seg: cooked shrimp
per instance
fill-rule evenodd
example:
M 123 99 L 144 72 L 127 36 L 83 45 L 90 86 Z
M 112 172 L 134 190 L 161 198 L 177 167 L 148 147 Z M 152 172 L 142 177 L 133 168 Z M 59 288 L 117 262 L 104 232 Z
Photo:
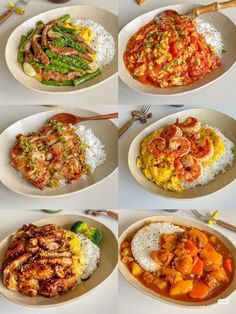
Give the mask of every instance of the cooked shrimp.
M 175 172 L 177 177 L 183 181 L 188 182 L 192 182 L 199 178 L 201 176 L 202 170 L 201 164 L 199 162 L 196 158 L 191 155 L 187 155 L 180 158 L 176 158 L 174 161 Z
M 180 127 L 177 126 L 173 124 L 173 125 L 168 126 L 164 128 L 160 135 L 160 136 L 164 138 L 168 141 L 172 138 L 175 137 L 180 137 L 184 134 L 183 133 Z
M 191 151 L 192 155 L 202 162 L 209 160 L 214 154 L 214 149 L 212 141 L 208 138 L 203 138 L 205 139 L 190 139 L 191 145 Z
M 165 138 L 159 137 L 157 137 L 153 139 L 148 143 L 148 149 L 154 156 L 158 157 L 166 153 L 167 146 Z
M 199 120 L 197 118 L 191 117 L 187 117 L 184 122 L 180 123 L 177 122 L 179 127 L 180 127 L 183 132 L 192 134 L 193 133 L 197 133 L 199 132 L 201 128 L 201 124 Z
M 190 151 L 191 144 L 189 140 L 183 137 L 174 137 L 170 139 L 169 143 L 169 147 L 170 151 L 169 154 L 174 157 L 181 157 L 188 154 Z

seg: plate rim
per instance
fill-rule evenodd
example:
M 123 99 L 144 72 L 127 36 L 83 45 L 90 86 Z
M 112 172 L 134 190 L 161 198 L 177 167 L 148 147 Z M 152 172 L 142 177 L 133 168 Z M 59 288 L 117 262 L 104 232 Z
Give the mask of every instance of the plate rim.
M 118 161 L 116 165 L 116 166 L 112 172 L 109 175 L 102 179 L 97 182 L 96 182 L 91 185 L 87 186 L 80 190 L 77 190 L 72 192 L 64 193 L 56 195 L 34 195 L 19 191 L 19 190 L 13 188 L 7 183 L 7 179 L 2 180 L 1 175 L 0 176 L 0 183 L 1 183 L 10 190 L 20 195 L 26 196 L 31 198 L 46 199 L 51 199 L 55 198 L 68 197 L 87 190 L 91 189 L 104 181 L 109 178 L 117 172 L 118 166 Z M 96 115 L 96 114 L 99 115 L 100 113 L 84 108 L 76 108 L 78 107 L 68 108 L 64 107 L 62 108 L 45 110 L 28 116 L 16 121 L 3 130 L 0 134 L 0 142 L 1 144 L 1 139 L 4 135 L 5 132 L 14 125 L 24 120 L 47 112 L 47 113 L 52 112 L 52 114 L 58 112 L 64 111 L 65 112 L 69 112 L 70 110 L 74 110 L 78 111 L 81 109 L 89 112 Z M 107 120 L 110 122 L 118 131 L 118 129 L 114 122 L 110 119 Z M 20 175 L 17 172 L 16 170 L 16 175 Z M 1 164 L 0 167 L 1 169 Z
M 140 182 L 136 180 L 136 178 L 131 170 L 131 166 L 134 162 L 135 161 L 130 161 L 131 148 L 133 148 L 130 146 L 134 146 L 135 141 L 140 135 L 142 133 L 147 129 L 149 128 L 151 129 L 156 123 L 166 119 L 177 114 L 180 114 L 191 111 L 211 111 L 228 117 L 236 122 L 236 119 L 220 111 L 210 108 L 192 108 L 188 109 L 185 109 L 165 116 L 157 120 L 142 130 L 133 138 L 131 143 L 130 144 L 128 152 L 128 165 L 129 171 L 132 177 L 135 181 L 137 183 L 145 190 L 155 196 L 158 197 L 165 199 L 169 199 L 177 201 L 187 201 L 194 200 L 209 196 L 214 194 L 224 189 L 235 182 L 236 178 L 236 177 L 230 182 L 223 187 L 215 191 L 209 193 L 205 195 L 199 195 L 192 197 L 177 198 L 174 195 L 179 192 L 174 192 L 168 191 L 174 196 L 169 196 L 157 193 L 148 189 L 148 188 L 143 186 Z M 236 152 L 234 152 L 234 159 L 236 159 Z M 147 177 L 146 180 L 148 180 Z
M 148 95 L 154 97 L 172 97 L 181 96 L 197 91 L 201 90 L 203 88 L 208 86 L 213 83 L 217 81 L 234 68 L 236 64 L 236 59 L 235 57 L 234 63 L 222 74 L 211 81 L 198 87 L 186 91 L 180 92 L 176 92 L 169 94 L 149 93 L 151 92 L 145 91 L 140 91 L 138 87 L 131 87 L 127 82 L 126 75 L 121 75 L 120 69 L 118 72 L 118 75 L 121 81 L 130 89 L 134 91 L 144 95 Z M 161 12 L 169 9 L 174 7 L 172 6 L 194 6 L 202 6 L 202 4 L 190 3 L 177 3 L 167 6 L 163 6 L 153 10 L 147 12 L 140 15 L 136 17 L 130 21 L 119 31 L 118 36 L 119 51 L 118 52 L 118 69 L 122 68 L 122 72 L 124 69 L 128 75 L 130 75 L 129 74 L 124 64 L 123 59 L 123 53 L 124 49 L 120 44 L 120 38 L 128 25 L 134 22 L 145 15 L 146 15 L 157 12 Z M 235 27 L 235 33 L 236 31 L 236 24 L 226 15 L 220 11 L 216 12 L 226 17 Z M 155 89 L 155 87 L 150 87 L 150 89 Z M 140 82 L 141 86 L 143 86 L 142 82 L 141 84 Z M 173 88 L 177 88 L 179 87 L 175 87 Z M 121 50 L 120 45 L 122 48 Z
M 68 91 L 51 91 L 41 90 L 27 85 L 24 80 L 21 81 L 17 79 L 17 78 L 11 70 L 9 64 L 9 60 L 7 56 L 7 51 L 9 47 L 9 43 L 11 38 L 14 33 L 18 31 L 23 24 L 26 23 L 40 15 L 60 9 L 66 10 L 67 8 L 80 7 L 92 7 L 92 8 L 101 10 L 105 11 L 110 14 L 115 18 L 118 20 L 118 15 L 117 15 L 110 11 L 101 7 L 90 5 L 82 4 L 80 5 L 72 5 L 63 7 L 59 7 L 49 10 L 46 11 L 33 16 L 30 18 L 24 21 L 15 28 L 10 34 L 7 40 L 6 45 L 4 51 L 4 58 L 9 72 L 14 79 L 19 83 L 25 87 L 29 89 L 39 93 L 55 95 L 64 94 L 69 94 L 80 93 L 84 91 L 87 91 L 91 89 L 99 86 L 108 81 L 114 77 L 118 77 L 118 61 L 117 64 L 117 68 L 115 73 L 99 82 L 90 86 L 79 89 L 72 90 Z M 118 49 L 119 48 L 115 47 L 117 55 L 117 59 L 118 57 Z M 118 40 L 117 43 L 118 45 Z
M 85 293 L 81 295 L 66 301 L 57 303 L 56 304 L 42 305 L 32 305 L 26 304 L 22 302 L 15 301 L 8 297 L 1 291 L 0 290 L 0 295 L 1 295 L 8 300 L 13 303 L 24 307 L 31 308 L 55 308 L 60 306 L 60 307 L 71 303 L 79 302 L 79 299 L 81 299 L 89 294 L 89 293 L 94 292 L 95 289 L 100 286 L 103 286 L 105 283 L 118 268 L 118 257 L 116 263 L 111 273 L 96 286 L 91 289 Z M 58 215 L 54 216 L 55 218 L 59 216 L 72 216 L 83 217 L 88 218 L 94 220 L 105 227 L 106 228 L 111 232 L 113 236 L 116 241 L 118 248 L 118 238 L 111 229 L 102 222 L 98 221 L 100 220 L 96 220 L 92 217 L 81 213 L 79 215 L 77 214 L 68 214 Z M 32 222 L 31 223 L 35 224 L 40 222 L 40 221 L 48 219 L 53 217 L 53 215 L 44 218 L 38 219 Z M 7 239 L 16 232 L 16 231 L 9 234 L 3 239 L 1 239 L 0 244 Z

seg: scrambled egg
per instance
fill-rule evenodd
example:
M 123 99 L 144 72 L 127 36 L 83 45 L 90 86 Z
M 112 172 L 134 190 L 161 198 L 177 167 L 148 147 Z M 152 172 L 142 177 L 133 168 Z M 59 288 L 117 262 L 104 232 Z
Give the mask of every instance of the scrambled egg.
M 154 138 L 160 135 L 163 129 L 160 129 L 155 131 L 145 138 L 141 144 L 141 150 L 136 162 L 137 166 L 141 169 L 146 178 L 152 181 L 165 190 L 172 190 L 170 191 L 180 192 L 184 190 L 182 186 L 181 180 L 177 178 L 174 172 L 173 158 L 169 157 L 168 158 L 162 157 L 155 157 L 148 149 L 148 143 Z
M 160 135 L 163 129 L 162 128 L 155 131 L 145 138 L 141 143 L 140 156 L 137 157 L 136 163 L 146 178 L 152 181 L 156 184 L 162 189 L 177 192 L 185 191 L 182 182 L 175 174 L 174 165 L 173 166 L 174 159 L 171 157 L 165 157 L 163 156 L 159 157 L 155 157 L 148 149 L 148 144 L 151 140 Z M 214 155 L 210 159 L 203 163 L 203 167 L 207 165 L 211 164 L 222 155 L 225 150 L 224 143 L 222 139 L 217 135 L 213 129 L 209 128 L 202 128 L 201 133 L 202 137 L 208 137 L 212 141 L 214 149 Z
M 70 246 L 70 250 L 72 254 L 72 259 L 73 263 L 72 268 L 75 273 L 80 277 L 83 273 L 83 272 L 85 261 L 84 255 L 82 253 L 81 242 L 78 238 L 74 233 L 70 231 L 66 231 L 66 236 L 69 242 Z
M 77 25 L 73 25 L 67 20 L 65 24 L 65 27 L 77 30 L 79 35 L 88 43 L 90 42 L 93 36 L 93 30 L 90 28 L 86 26 Z
M 220 136 L 216 134 L 216 133 L 213 129 L 209 128 L 202 128 L 201 131 L 201 135 L 205 137 L 207 137 L 212 141 L 214 149 L 214 155 L 208 160 L 203 164 L 207 165 L 211 164 L 223 154 L 225 150 L 225 146 L 223 141 Z

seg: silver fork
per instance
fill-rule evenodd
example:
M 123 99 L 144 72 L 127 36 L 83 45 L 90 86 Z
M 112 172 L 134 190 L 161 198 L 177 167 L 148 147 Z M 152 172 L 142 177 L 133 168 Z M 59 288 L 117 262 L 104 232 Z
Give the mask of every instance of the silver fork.
M 19 0 L 15 5 L 14 7 L 7 10 L 4 14 L 0 16 L 0 25 L 9 17 L 14 13 L 17 8 L 23 8 L 28 4 L 30 0 Z
M 118 135 L 119 137 L 132 126 L 133 122 L 139 120 L 143 120 L 147 119 L 147 114 L 149 111 L 151 107 L 151 105 L 143 105 L 140 110 L 136 110 L 132 112 L 132 118 L 126 122 L 123 126 L 120 127 L 118 131 Z
M 208 223 L 209 220 L 211 220 L 217 224 L 222 226 L 232 231 L 236 232 L 236 226 L 235 226 L 231 224 L 226 222 L 219 219 L 214 218 L 210 215 L 203 214 L 199 211 L 195 209 L 192 209 L 191 211 L 194 215 L 194 216 L 203 221 Z

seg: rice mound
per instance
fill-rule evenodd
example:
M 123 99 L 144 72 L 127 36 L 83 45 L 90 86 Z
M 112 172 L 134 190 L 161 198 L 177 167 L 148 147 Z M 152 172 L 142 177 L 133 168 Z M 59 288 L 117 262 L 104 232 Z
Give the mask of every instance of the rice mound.
M 216 134 L 221 138 L 224 143 L 225 149 L 224 153 L 211 164 L 207 165 L 203 167 L 201 176 L 196 180 L 195 181 L 190 183 L 186 182 L 183 185 L 185 189 L 195 188 L 197 186 L 201 185 L 205 185 L 214 180 L 215 178 L 218 174 L 226 172 L 230 167 L 232 167 L 234 159 L 234 143 L 232 142 L 228 139 L 221 133 L 219 129 L 216 128 L 209 125 L 206 125 L 203 127 L 213 129 Z
M 160 237 L 162 233 L 168 233 L 168 234 L 172 233 L 185 231 L 183 229 L 168 222 L 158 222 L 156 223 L 152 223 L 138 230 L 138 231 L 134 236 L 131 243 L 131 249 L 133 256 L 136 261 L 143 269 L 147 271 L 154 272 L 159 269 L 159 265 L 149 256 L 152 251 L 156 251 L 160 249 Z
M 77 130 L 76 132 L 83 142 L 87 145 L 86 150 L 86 162 L 91 168 L 91 172 L 93 172 L 96 168 L 97 167 L 103 164 L 106 160 L 106 154 L 104 145 L 101 142 L 94 134 L 91 129 L 85 127 L 84 125 L 79 124 L 75 126 Z
M 97 59 L 98 62 L 100 67 L 104 67 L 112 62 L 113 59 L 116 51 L 115 44 L 114 40 L 111 34 L 107 31 L 105 29 L 103 26 L 89 19 L 75 19 L 72 24 L 89 27 L 93 32 L 93 36 L 89 44 L 90 47 L 96 51 Z
M 97 269 L 100 258 L 100 248 L 92 242 L 89 238 L 82 234 L 77 234 L 78 238 L 81 242 L 81 252 L 84 258 L 84 263 L 82 271 L 82 274 L 80 278 L 83 280 L 88 279 L 94 272 Z

